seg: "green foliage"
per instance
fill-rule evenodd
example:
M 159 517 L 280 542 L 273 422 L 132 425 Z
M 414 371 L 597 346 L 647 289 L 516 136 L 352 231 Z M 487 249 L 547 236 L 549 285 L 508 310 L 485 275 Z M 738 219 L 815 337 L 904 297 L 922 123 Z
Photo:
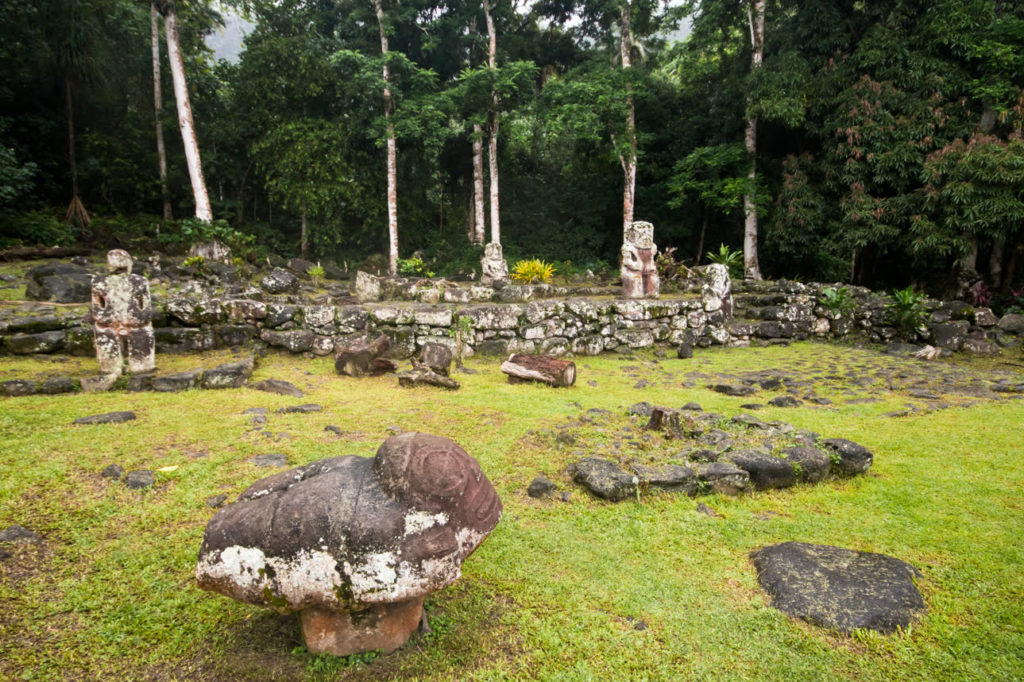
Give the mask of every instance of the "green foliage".
M 734 250 L 722 243 L 717 253 L 710 251 L 705 255 L 707 262 L 725 265 L 729 270 L 730 277 L 734 279 L 743 279 L 743 252 L 739 250 Z
M 904 339 L 913 340 L 917 335 L 926 332 L 925 325 L 929 316 L 925 306 L 925 295 L 908 286 L 903 289 L 893 291 L 891 301 L 886 305 L 887 321 L 896 328 L 898 332 Z
M 164 244 L 184 246 L 190 246 L 194 244 L 213 241 L 218 241 L 228 246 L 234 252 L 239 255 L 246 254 L 255 242 L 255 237 L 251 234 L 244 233 L 232 227 L 225 220 L 220 219 L 209 222 L 194 218 L 187 218 L 177 222 L 177 226 L 168 226 L 161 231 L 159 241 Z
M 29 162 L 22 164 L 18 162 L 14 150 L 0 143 L 0 213 L 7 213 L 12 209 L 14 202 L 28 193 L 33 187 L 33 181 L 38 169 L 35 163 Z M 0 126 L 0 132 L 2 134 L 4 126 Z
M 543 283 L 545 284 L 550 283 L 555 271 L 555 266 L 538 259 L 532 259 L 530 260 L 522 260 L 515 263 L 509 275 L 512 280 L 525 284 Z
M 399 259 L 397 263 L 397 267 L 399 274 L 405 275 L 420 276 L 430 278 L 436 274 L 429 269 L 427 265 L 421 258 L 415 256 L 408 259 Z
M 323 267 L 318 263 L 314 265 L 307 269 L 307 274 L 315 280 L 325 277 L 325 271 Z
M 51 211 L 43 210 L 38 210 L 29 212 L 13 215 L 0 222 L 0 246 L 5 246 L 22 244 L 29 245 L 64 246 L 74 243 L 78 236 L 78 228 L 59 220 Z
M 856 309 L 856 302 L 847 287 L 839 286 L 841 287 L 827 287 L 822 290 L 818 300 L 819 304 L 834 316 L 848 315 Z
M 202 269 L 205 265 L 206 261 L 204 257 L 200 255 L 195 255 L 193 256 L 189 256 L 184 259 L 182 265 L 187 268 L 191 268 Z

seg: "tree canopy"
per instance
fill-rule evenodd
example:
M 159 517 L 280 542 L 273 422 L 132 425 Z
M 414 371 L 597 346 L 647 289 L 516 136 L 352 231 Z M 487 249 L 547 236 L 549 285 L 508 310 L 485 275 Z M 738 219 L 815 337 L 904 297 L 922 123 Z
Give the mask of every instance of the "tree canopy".
M 214 213 L 267 249 L 297 254 L 306 229 L 312 256 L 357 261 L 389 252 L 386 150 L 391 133 L 397 150 L 395 193 L 400 256 L 421 252 L 440 271 L 472 268 L 481 248 L 474 243 L 474 146 L 496 122 L 495 164 L 501 167 L 501 239 L 507 258 L 536 257 L 588 267 L 617 267 L 625 201 L 633 201 L 635 218 L 655 223 L 655 242 L 694 262 L 707 244 L 742 248 L 750 206 L 757 212 L 760 271 L 766 276 L 849 281 L 881 287 L 920 285 L 948 293 L 965 277 L 1011 288 L 1024 274 L 1017 266 L 1024 241 L 1024 5 L 993 0 L 843 0 L 689 0 L 669 6 L 638 0 L 434 1 L 382 2 L 379 20 L 372 0 L 253 0 L 234 4 L 255 23 L 237 63 L 218 62 L 202 40 L 221 20 L 210 0 L 179 0 L 176 5 L 195 126 Z M 165 220 L 156 152 L 149 7 L 134 0 L 9 0 L 0 14 L 0 245 L 86 238 L 104 230 L 143 234 Z M 195 212 L 181 139 L 167 135 L 167 185 L 177 219 Z M 72 188 L 100 227 L 59 227 Z M 176 129 L 171 84 L 163 53 L 164 127 Z M 764 38 L 759 48 L 751 39 L 758 6 L 764 7 Z M 636 188 L 624 197 L 622 172 L 632 159 Z M 497 38 L 494 68 L 488 67 L 490 24 Z M 752 50 L 764 48 L 759 68 L 752 68 Z M 757 148 L 743 143 L 753 124 Z

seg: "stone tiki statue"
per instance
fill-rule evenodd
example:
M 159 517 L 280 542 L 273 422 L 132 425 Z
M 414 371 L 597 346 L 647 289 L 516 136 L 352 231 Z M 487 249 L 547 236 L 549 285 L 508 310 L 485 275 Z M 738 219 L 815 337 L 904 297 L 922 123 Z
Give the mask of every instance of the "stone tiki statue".
M 91 314 L 94 322 L 95 346 L 101 374 L 119 376 L 126 368 L 129 373 L 142 373 L 152 371 L 155 367 L 155 342 L 151 319 L 151 300 L 148 282 L 145 277 L 131 274 L 132 262 L 131 256 L 125 250 L 115 249 L 107 253 L 108 276 L 93 277 Z
M 623 295 L 627 298 L 658 298 L 660 290 L 660 283 L 655 262 L 657 248 L 653 241 L 653 225 L 648 222 L 633 222 L 628 229 L 621 253 L 621 274 L 623 289 Z
M 481 265 L 482 271 L 480 283 L 489 287 L 494 281 L 501 280 L 506 280 L 508 277 L 508 266 L 503 257 L 501 244 L 496 242 L 486 243 L 484 256 L 481 260 Z

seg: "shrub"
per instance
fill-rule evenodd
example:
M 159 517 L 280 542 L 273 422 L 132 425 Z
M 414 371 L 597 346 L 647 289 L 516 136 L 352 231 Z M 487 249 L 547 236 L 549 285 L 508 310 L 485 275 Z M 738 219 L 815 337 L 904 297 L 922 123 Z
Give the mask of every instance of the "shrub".
M 177 229 L 167 229 L 161 232 L 159 239 L 160 243 L 168 244 L 190 246 L 197 243 L 216 241 L 226 245 L 237 255 L 243 255 L 251 249 L 255 241 L 254 235 L 241 232 L 232 227 L 223 219 L 208 222 L 195 218 L 187 218 L 178 222 Z
M 61 221 L 54 215 L 45 210 L 37 210 L 14 216 L 7 220 L 0 221 L 0 246 L 7 246 L 19 244 L 51 246 L 66 246 L 74 243 L 78 234 L 78 228 Z
M 928 315 L 925 309 L 925 295 L 915 291 L 910 285 L 906 289 L 896 290 L 892 293 L 892 300 L 886 307 L 889 322 L 894 326 L 902 337 L 906 339 L 912 339 L 919 333 L 926 332 L 925 326 Z
M 828 287 L 823 289 L 819 298 L 819 303 L 830 313 L 836 316 L 852 313 L 856 309 L 856 304 L 852 296 L 846 287 Z
M 720 244 L 718 253 L 708 251 L 705 257 L 710 263 L 721 264 L 727 266 L 731 278 L 736 279 L 743 279 L 743 251 L 733 250 L 724 244 Z
M 421 258 L 415 256 L 408 259 L 399 259 L 397 262 L 397 269 L 399 274 L 406 275 L 411 275 L 427 277 L 433 277 L 435 273 L 429 270 L 427 266 Z
M 538 259 L 531 260 L 523 260 L 516 262 L 509 277 L 514 280 L 525 284 L 538 283 L 550 283 L 552 277 L 555 272 L 554 266 Z

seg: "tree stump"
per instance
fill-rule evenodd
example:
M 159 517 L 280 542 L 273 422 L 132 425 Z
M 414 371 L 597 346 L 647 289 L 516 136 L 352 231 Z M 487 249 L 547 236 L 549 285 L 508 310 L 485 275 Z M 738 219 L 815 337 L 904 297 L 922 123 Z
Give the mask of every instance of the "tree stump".
M 681 439 L 685 437 L 683 423 L 685 423 L 689 429 L 693 425 L 687 417 L 682 417 L 679 411 L 674 409 L 658 406 L 653 406 L 649 421 L 644 428 L 647 430 L 664 431 L 668 437 L 673 438 Z
M 431 368 L 419 362 L 413 360 L 413 370 L 402 372 L 398 374 L 399 384 L 404 387 L 415 387 L 421 385 L 427 385 L 436 386 L 452 390 L 456 390 L 460 388 L 460 383 L 454 379 L 436 372 Z
M 571 361 L 558 358 L 553 356 L 543 355 L 513 354 L 501 365 L 501 371 L 508 375 L 510 383 L 529 381 L 545 383 L 557 387 L 568 387 L 574 384 L 576 376 L 575 364 Z
M 335 368 L 339 374 L 357 377 L 381 374 L 397 370 L 397 362 L 379 357 L 390 348 L 390 341 L 387 336 L 382 335 L 371 341 L 368 337 L 364 337 L 337 345 L 335 351 Z

